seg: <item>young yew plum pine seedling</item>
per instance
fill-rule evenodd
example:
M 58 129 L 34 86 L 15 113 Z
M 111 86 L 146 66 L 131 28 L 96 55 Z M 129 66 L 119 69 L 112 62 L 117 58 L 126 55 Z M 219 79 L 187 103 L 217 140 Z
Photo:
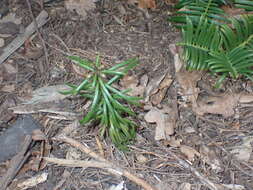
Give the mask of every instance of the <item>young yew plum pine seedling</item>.
M 126 117 L 131 116 L 135 116 L 135 113 L 126 105 L 132 104 L 138 106 L 140 98 L 127 95 L 130 89 L 123 90 L 119 90 L 112 85 L 125 75 L 126 75 L 129 70 L 135 67 L 138 63 L 138 59 L 130 59 L 126 61 L 116 65 L 108 69 L 106 69 L 102 66 L 98 55 L 96 59 L 95 63 L 82 59 L 76 56 L 69 56 L 70 59 L 81 67 L 89 71 L 91 74 L 89 77 L 85 78 L 81 84 L 77 86 L 75 85 L 68 85 L 72 88 L 70 91 L 60 92 L 66 94 L 78 95 L 92 101 L 89 111 L 83 118 L 80 122 L 81 124 L 85 124 L 92 121 L 99 121 L 100 128 L 100 132 L 101 136 L 108 134 L 112 141 L 119 149 L 123 150 L 127 149 L 126 145 L 130 143 L 135 137 L 136 133 L 136 124 Z

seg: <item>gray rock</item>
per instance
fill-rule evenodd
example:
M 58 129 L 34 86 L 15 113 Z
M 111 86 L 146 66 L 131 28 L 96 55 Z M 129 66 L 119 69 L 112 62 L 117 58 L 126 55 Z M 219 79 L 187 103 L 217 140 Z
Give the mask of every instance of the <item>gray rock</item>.
M 17 154 L 24 139 L 26 135 L 32 134 L 32 132 L 36 129 L 40 129 L 40 124 L 39 124 L 34 120 L 32 116 L 28 115 L 24 115 L 26 116 L 20 116 L 14 124 L 3 133 L 0 137 L 0 162 L 2 162 L 8 159 Z

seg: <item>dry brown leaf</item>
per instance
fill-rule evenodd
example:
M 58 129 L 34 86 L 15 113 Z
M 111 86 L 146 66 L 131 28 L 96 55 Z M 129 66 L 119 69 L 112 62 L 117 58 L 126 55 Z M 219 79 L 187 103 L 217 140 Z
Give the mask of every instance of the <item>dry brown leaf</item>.
M 33 59 L 35 60 L 41 57 L 43 54 L 44 53 L 42 48 L 36 47 L 28 47 L 30 48 L 26 49 L 24 56 L 28 59 Z
M 144 116 L 144 118 L 145 120 L 150 123 L 155 123 L 157 124 L 155 132 L 155 140 L 160 140 L 169 139 L 170 135 L 171 135 L 174 133 L 174 129 L 176 125 L 176 121 L 172 119 L 172 117 L 168 115 L 170 115 L 170 111 L 172 112 L 171 110 L 167 109 L 164 109 L 160 110 L 154 107 Z
M 246 9 L 232 7 L 227 5 L 224 5 L 221 7 L 228 16 L 229 18 L 234 17 L 236 18 L 237 17 L 241 16 L 243 14 L 249 14 L 244 10 Z
M 249 161 L 252 151 L 253 150 L 251 144 L 253 141 L 253 136 L 246 136 L 248 137 L 244 137 L 242 141 L 244 142 L 240 145 L 235 147 L 233 147 L 232 151 L 230 151 L 233 155 L 234 153 L 234 157 L 241 161 L 245 161 L 245 162 Z
M 32 132 L 32 139 L 35 141 L 46 141 L 47 139 L 46 135 L 39 129 L 35 130 Z
M 96 8 L 95 3 L 91 0 L 66 0 L 64 1 L 66 9 L 68 9 L 70 11 L 76 11 L 77 14 L 83 17 L 83 19 L 86 18 L 87 12 L 87 11 L 92 10 Z
M 225 94 L 219 97 L 209 97 L 204 100 L 199 100 L 193 107 L 193 111 L 199 115 L 203 115 L 206 113 L 216 114 L 220 114 L 224 116 L 225 117 L 229 117 L 235 114 L 234 109 L 237 105 L 239 101 L 240 97 L 240 94 Z
M 186 156 L 189 161 L 194 161 L 194 159 L 195 155 L 199 157 L 200 155 L 200 153 L 193 148 L 189 146 L 183 145 L 180 146 L 180 151 Z
M 183 69 L 182 69 L 177 73 L 176 74 L 176 78 L 179 84 L 182 89 L 183 93 L 182 95 L 186 97 L 186 99 L 190 101 L 193 105 L 196 104 L 196 103 L 200 89 L 196 87 L 198 80 L 200 80 L 202 75 L 200 71 L 197 71 L 189 72 Z
M 163 81 L 167 74 L 167 71 L 166 73 L 156 77 L 152 78 L 148 85 L 147 86 L 145 90 L 145 102 L 148 102 L 149 101 L 151 96 L 157 93 L 159 89 L 160 83 Z
M 140 96 L 142 97 L 144 93 L 145 88 L 145 84 L 143 84 L 147 82 L 144 80 L 147 80 L 147 75 L 144 75 L 141 79 L 140 84 L 139 85 L 139 80 L 137 76 L 135 75 L 130 75 L 132 76 L 126 75 L 120 80 L 120 85 L 125 89 L 131 89 L 131 91 L 127 93 L 132 96 Z
M 156 8 L 156 4 L 155 0 L 138 0 L 138 7 L 141 8 L 147 9 L 148 8 L 155 9 Z
M 152 95 L 151 95 L 150 99 L 153 105 L 157 105 L 161 103 L 161 102 L 164 98 L 168 89 L 172 83 L 173 79 L 172 78 L 170 74 L 169 76 L 168 72 L 165 77 L 160 84 L 160 85 L 157 90 L 159 91 L 156 94 Z

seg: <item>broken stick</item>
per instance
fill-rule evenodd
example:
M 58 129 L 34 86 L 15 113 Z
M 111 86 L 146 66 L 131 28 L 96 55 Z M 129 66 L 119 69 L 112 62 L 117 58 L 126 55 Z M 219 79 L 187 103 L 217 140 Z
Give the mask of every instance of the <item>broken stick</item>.
M 75 140 L 64 135 L 58 135 L 60 136 L 54 138 L 53 140 L 67 143 L 76 148 L 80 150 L 84 153 L 95 159 L 97 161 L 93 163 L 93 167 L 98 166 L 98 168 L 103 168 L 115 175 L 115 174 L 122 175 L 126 177 L 133 182 L 140 186 L 146 190 L 157 190 L 157 189 L 142 179 L 138 177 L 126 170 L 121 168 L 115 164 L 105 159 L 79 142 Z M 70 161 L 66 160 L 59 159 L 45 158 L 48 161 L 54 163 L 71 166 L 71 164 L 72 164 L 72 167 L 78 167 L 77 163 L 79 163 L 79 167 L 87 166 L 91 165 L 91 162 L 80 162 L 74 161 L 75 164 L 72 163 L 70 164 Z

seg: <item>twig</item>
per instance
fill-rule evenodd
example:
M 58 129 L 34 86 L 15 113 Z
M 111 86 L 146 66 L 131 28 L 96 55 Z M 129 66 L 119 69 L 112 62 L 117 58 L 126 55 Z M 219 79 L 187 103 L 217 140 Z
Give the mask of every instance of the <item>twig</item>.
M 42 44 L 45 55 L 46 64 L 49 65 L 48 53 L 47 50 L 45 42 L 39 30 L 38 24 L 33 14 L 31 5 L 30 0 L 26 0 L 30 14 L 32 18 L 34 23 L 35 29 L 39 37 Z
M 18 172 L 23 165 L 24 163 L 30 155 L 30 152 L 27 152 L 28 149 L 32 141 L 32 139 L 31 135 L 27 135 L 23 143 L 21 151 L 15 156 L 12 159 L 10 163 L 10 167 L 5 175 L 5 176 L 2 177 L 0 181 L 0 190 L 5 190 L 6 188 L 14 177 L 15 177 Z
M 45 160 L 52 163 L 63 166 L 72 167 L 80 167 L 84 168 L 93 167 L 104 169 L 113 169 L 112 166 L 107 164 L 108 163 L 97 161 L 90 161 L 78 160 L 74 160 L 62 159 L 56 158 L 44 157 Z
M 177 161 L 178 159 L 179 164 L 185 168 L 188 169 L 201 180 L 202 184 L 203 183 L 212 190 L 219 190 L 220 188 L 215 184 L 205 177 L 200 173 L 193 167 L 188 163 L 177 156 L 177 155 L 170 151 L 170 153 Z
M 142 179 L 134 175 L 128 171 L 124 169 L 121 168 L 115 164 L 103 158 L 96 153 L 91 150 L 87 147 L 75 140 L 64 135 L 61 135 L 52 139 L 54 140 L 67 143 L 74 147 L 79 149 L 80 150 L 84 153 L 98 161 L 95 162 L 101 168 L 103 167 L 107 169 L 110 172 L 114 174 L 122 175 L 128 178 L 128 179 L 141 186 L 146 190 L 157 190 L 157 189 Z M 86 162 L 86 166 L 88 166 L 90 164 Z M 74 162 L 75 165 L 76 161 L 76 159 Z M 95 166 L 93 163 L 93 167 Z M 77 167 L 81 167 L 83 166 L 79 166 Z

